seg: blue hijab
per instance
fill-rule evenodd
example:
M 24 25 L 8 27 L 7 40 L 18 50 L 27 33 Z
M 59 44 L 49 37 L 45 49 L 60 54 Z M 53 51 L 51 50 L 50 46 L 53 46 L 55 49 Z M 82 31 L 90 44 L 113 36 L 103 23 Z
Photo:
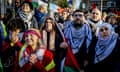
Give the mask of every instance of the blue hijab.
M 111 25 L 107 23 L 105 23 L 101 25 L 100 28 L 101 29 L 103 27 L 107 27 L 109 30 L 110 31 L 110 35 L 107 37 L 103 38 L 100 33 L 100 31 L 99 29 L 98 35 L 98 39 L 95 50 L 95 56 L 94 63 L 97 63 L 103 60 L 109 56 L 111 54 L 115 47 L 117 40 L 118 35 L 115 33 Z

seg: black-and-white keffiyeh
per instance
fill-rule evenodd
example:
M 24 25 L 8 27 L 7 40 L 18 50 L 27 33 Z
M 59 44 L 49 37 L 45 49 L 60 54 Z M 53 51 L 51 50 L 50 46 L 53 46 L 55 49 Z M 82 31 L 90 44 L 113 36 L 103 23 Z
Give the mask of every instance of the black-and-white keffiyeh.
M 34 12 L 32 11 L 28 13 L 23 13 L 25 12 L 21 11 L 20 10 L 19 15 L 24 22 L 28 22 L 32 19 Z
M 31 28 L 32 21 L 31 20 L 34 14 L 34 11 L 28 12 L 30 13 L 25 13 L 22 11 L 20 11 L 19 14 L 20 18 L 24 21 L 25 25 L 25 28 L 28 28 L 26 29 Z
M 72 50 L 74 54 L 78 52 L 83 43 L 86 37 L 86 45 L 87 49 L 89 45 L 90 44 L 92 39 L 92 35 L 91 30 L 88 24 L 84 24 L 80 29 L 75 29 L 73 25 L 72 25 L 68 28 L 64 30 L 65 37 L 67 38 L 69 43 L 71 46 Z

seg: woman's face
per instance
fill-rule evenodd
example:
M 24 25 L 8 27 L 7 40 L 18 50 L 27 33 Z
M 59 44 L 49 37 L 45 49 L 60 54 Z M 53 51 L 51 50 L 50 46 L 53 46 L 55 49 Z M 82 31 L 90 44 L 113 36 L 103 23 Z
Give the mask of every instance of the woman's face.
M 102 38 L 105 38 L 109 36 L 110 34 L 110 29 L 106 27 L 101 27 L 100 30 L 100 34 Z
M 115 24 L 116 22 L 116 18 L 113 16 L 112 15 L 109 19 L 110 24 Z
M 18 8 L 20 5 L 20 0 L 15 0 L 15 6 Z
M 63 12 L 63 14 L 62 14 L 64 19 L 66 19 L 68 15 L 68 13 L 67 12 Z
M 37 44 L 38 42 L 38 37 L 36 35 L 32 34 L 28 34 L 27 36 L 26 34 L 25 41 L 29 46 L 33 46 Z
M 52 20 L 49 20 L 49 18 L 46 22 L 46 29 L 47 31 L 51 31 L 53 28 Z
M 23 3 L 23 11 L 26 13 L 30 12 L 30 8 L 29 4 L 25 3 L 24 5 Z

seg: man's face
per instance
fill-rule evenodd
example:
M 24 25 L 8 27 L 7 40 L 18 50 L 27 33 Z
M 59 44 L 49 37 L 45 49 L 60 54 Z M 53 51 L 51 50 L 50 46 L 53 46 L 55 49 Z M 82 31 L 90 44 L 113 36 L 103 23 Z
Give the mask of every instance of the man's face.
M 99 10 L 98 9 L 94 9 L 92 12 L 92 19 L 93 21 L 97 21 L 101 19 L 101 14 Z
M 74 12 L 73 19 L 74 23 L 77 24 L 83 24 L 84 19 L 84 15 L 83 12 L 76 12 L 75 14 Z
M 20 6 L 20 0 L 16 0 L 15 2 L 15 6 L 18 7 Z
M 63 12 L 62 15 L 64 19 L 66 19 L 68 15 L 68 12 Z

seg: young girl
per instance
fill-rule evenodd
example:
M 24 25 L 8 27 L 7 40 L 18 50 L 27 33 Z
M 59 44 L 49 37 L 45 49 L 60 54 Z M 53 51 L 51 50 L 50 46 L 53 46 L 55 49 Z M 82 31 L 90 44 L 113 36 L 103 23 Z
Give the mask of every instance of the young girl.
M 55 63 L 54 62 L 53 58 L 53 54 L 49 51 L 42 45 L 41 36 L 39 31 L 35 29 L 30 29 L 28 30 L 24 33 L 23 38 L 25 40 L 25 44 L 24 45 L 21 49 L 18 60 L 18 65 L 20 69 L 18 70 L 20 71 L 16 70 L 15 72 L 54 72 Z

